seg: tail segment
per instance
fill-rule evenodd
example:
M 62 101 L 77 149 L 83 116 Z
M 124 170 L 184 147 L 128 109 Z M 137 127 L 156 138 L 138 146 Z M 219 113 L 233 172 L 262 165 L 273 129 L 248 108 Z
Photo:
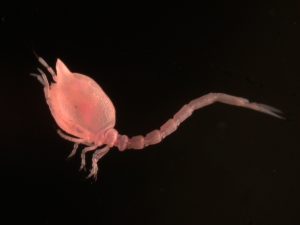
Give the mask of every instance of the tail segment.
M 115 144 L 116 147 L 121 151 L 128 149 L 142 149 L 150 145 L 158 144 L 165 138 L 169 135 L 176 131 L 179 125 L 184 121 L 191 116 L 194 111 L 212 104 L 218 102 L 235 106 L 240 107 L 248 108 L 257 111 L 271 115 L 280 119 L 285 119 L 279 114 L 283 113 L 280 110 L 268 105 L 258 103 L 250 102 L 247 99 L 226 94 L 222 93 L 210 93 L 195 99 L 190 102 L 182 107 L 174 116 L 165 123 L 158 129 L 152 131 L 144 136 L 140 135 L 129 138 L 125 135 L 119 135 Z

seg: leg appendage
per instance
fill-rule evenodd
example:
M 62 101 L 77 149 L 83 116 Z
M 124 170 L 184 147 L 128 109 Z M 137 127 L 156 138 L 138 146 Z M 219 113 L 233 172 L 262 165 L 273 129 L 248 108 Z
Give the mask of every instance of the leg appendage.
M 44 81 L 40 74 L 34 73 L 30 73 L 30 75 L 36 78 L 37 78 L 38 82 L 39 81 L 44 87 L 45 85 Z
M 87 152 L 95 150 L 97 147 L 98 146 L 88 146 L 90 147 L 86 147 L 82 150 L 81 155 L 81 165 L 79 170 L 81 171 L 82 170 L 86 170 L 86 161 L 85 156 Z
M 76 153 L 79 145 L 78 143 L 75 143 L 71 152 L 68 157 L 69 158 L 73 157 Z
M 87 178 L 94 177 L 95 181 L 97 179 L 98 169 L 98 164 L 97 166 L 98 161 L 111 149 L 107 146 L 106 147 L 96 150 L 93 155 L 92 160 L 92 169 L 91 167 L 90 173 L 87 177 Z
M 71 142 L 77 143 L 81 144 L 80 143 L 84 144 L 85 142 L 84 140 L 79 138 L 73 137 L 70 136 L 64 133 L 59 129 L 58 128 L 57 132 L 62 138 Z
M 38 61 L 51 75 L 54 81 L 56 81 L 56 74 L 52 68 L 53 67 L 50 67 L 46 61 L 41 57 L 34 52 L 34 54 L 36 57 Z

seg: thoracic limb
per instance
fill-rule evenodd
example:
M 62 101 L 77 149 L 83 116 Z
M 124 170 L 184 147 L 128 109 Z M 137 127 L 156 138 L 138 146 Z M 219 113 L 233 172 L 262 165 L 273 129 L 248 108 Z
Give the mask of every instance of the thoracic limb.
M 86 144 L 84 143 L 86 142 L 82 139 L 74 137 L 72 137 L 64 133 L 59 129 L 58 128 L 57 132 L 62 138 L 67 140 L 71 142 L 78 143 Z
M 87 152 L 95 150 L 98 146 L 88 146 L 90 147 L 86 147 L 82 150 L 81 155 L 81 163 L 80 170 L 84 169 L 85 170 L 86 163 L 85 156 Z
M 74 142 L 74 145 L 72 150 L 68 157 L 69 158 L 70 158 L 76 154 L 79 144 L 86 144 L 84 140 L 79 138 L 73 137 L 70 136 L 64 133 L 60 130 L 58 129 L 57 131 L 58 133 L 62 138 L 67 140 L 71 142 Z
M 125 135 L 118 135 L 115 145 L 121 151 L 128 149 L 142 149 L 150 145 L 158 144 L 166 137 L 175 131 L 182 122 L 191 116 L 194 111 L 196 110 L 212 104 L 218 102 L 235 106 L 247 108 L 264 113 L 282 119 L 284 118 L 280 115 L 281 111 L 271 106 L 263 104 L 252 102 L 244 98 L 234 96 L 222 93 L 210 93 L 195 99 L 190 102 L 182 107 L 174 116 L 165 123 L 158 129 L 152 131 L 145 136 L 140 135 L 129 138 Z
M 68 157 L 69 158 L 73 157 L 76 153 L 79 145 L 78 143 L 75 143 L 71 152 Z
M 54 81 L 56 81 L 56 73 L 54 71 L 47 63 L 43 58 L 39 56 L 34 52 L 34 54 L 37 58 L 40 64 L 47 69 L 47 70 L 51 75 Z
M 30 75 L 36 77 L 40 83 L 44 86 L 44 91 L 46 99 L 48 99 L 49 88 L 50 86 L 47 78 L 45 73 L 39 68 L 36 69 L 40 72 L 40 74 L 32 73 L 30 73 Z
M 104 147 L 100 149 L 97 149 L 94 153 L 92 159 L 92 167 L 90 173 L 87 178 L 89 178 L 93 176 L 95 180 L 97 179 L 98 167 L 97 162 L 98 164 L 98 161 L 111 149 L 107 146 Z

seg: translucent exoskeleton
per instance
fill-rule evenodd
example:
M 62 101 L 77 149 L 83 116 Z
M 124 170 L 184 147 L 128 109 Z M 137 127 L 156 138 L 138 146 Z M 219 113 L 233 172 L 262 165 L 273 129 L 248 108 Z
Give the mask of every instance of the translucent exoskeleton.
M 217 102 L 247 108 L 271 115 L 278 118 L 282 118 L 281 111 L 271 106 L 263 104 L 251 102 L 244 98 L 221 93 L 209 93 L 193 100 L 186 104 L 170 119 L 159 128 L 150 132 L 144 136 L 140 135 L 129 138 L 128 136 L 119 134 L 115 127 L 116 115 L 114 106 L 110 99 L 99 85 L 90 77 L 82 74 L 71 72 L 61 60 L 57 59 L 55 71 L 48 65 L 44 59 L 38 57 L 39 62 L 52 77 L 52 81 L 50 83 L 45 73 L 41 68 L 37 68 L 39 73 L 32 73 L 44 87 L 44 92 L 46 100 L 54 119 L 59 127 L 58 134 L 63 138 L 75 144 L 69 157 L 74 156 L 80 144 L 85 145 L 81 153 L 81 169 L 85 169 L 85 156 L 87 152 L 94 151 L 92 159 L 92 167 L 88 176 L 97 179 L 98 166 L 98 162 L 111 148 L 115 147 L 122 151 L 129 149 L 142 149 L 148 146 L 160 143 L 165 138 L 176 130 L 181 123 L 191 116 L 194 111 Z

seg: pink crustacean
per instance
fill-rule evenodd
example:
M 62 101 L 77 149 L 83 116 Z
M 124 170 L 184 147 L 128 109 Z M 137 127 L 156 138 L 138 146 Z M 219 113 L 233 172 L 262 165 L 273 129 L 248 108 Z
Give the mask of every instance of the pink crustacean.
M 109 98 L 98 84 L 88 76 L 71 72 L 61 60 L 57 58 L 56 67 L 56 72 L 48 65 L 44 59 L 38 57 L 39 63 L 51 74 L 53 81 L 49 84 L 48 79 L 42 69 L 38 68 L 39 74 L 32 73 L 40 82 L 44 87 L 44 92 L 47 103 L 54 118 L 57 124 L 62 130 L 58 129 L 58 134 L 63 138 L 74 143 L 74 147 L 69 157 L 73 156 L 76 152 L 79 144 L 85 145 L 81 153 L 81 165 L 80 169 L 84 169 L 86 163 L 85 158 L 85 154 L 90 151 L 94 151 L 92 159 L 92 167 L 88 177 L 94 176 L 95 180 L 97 177 L 98 167 L 97 163 L 112 147 L 116 147 L 121 151 L 128 149 L 142 149 L 150 145 L 158 144 L 165 138 L 176 130 L 181 123 L 189 117 L 196 110 L 217 102 L 247 108 L 271 115 L 280 118 L 284 118 L 280 115 L 281 111 L 271 106 L 259 103 L 249 102 L 247 99 L 222 93 L 209 93 L 193 100 L 184 106 L 170 119 L 159 128 L 151 132 L 144 136 L 140 135 L 129 138 L 127 135 L 120 135 L 115 128 L 115 109 L 113 104 Z

